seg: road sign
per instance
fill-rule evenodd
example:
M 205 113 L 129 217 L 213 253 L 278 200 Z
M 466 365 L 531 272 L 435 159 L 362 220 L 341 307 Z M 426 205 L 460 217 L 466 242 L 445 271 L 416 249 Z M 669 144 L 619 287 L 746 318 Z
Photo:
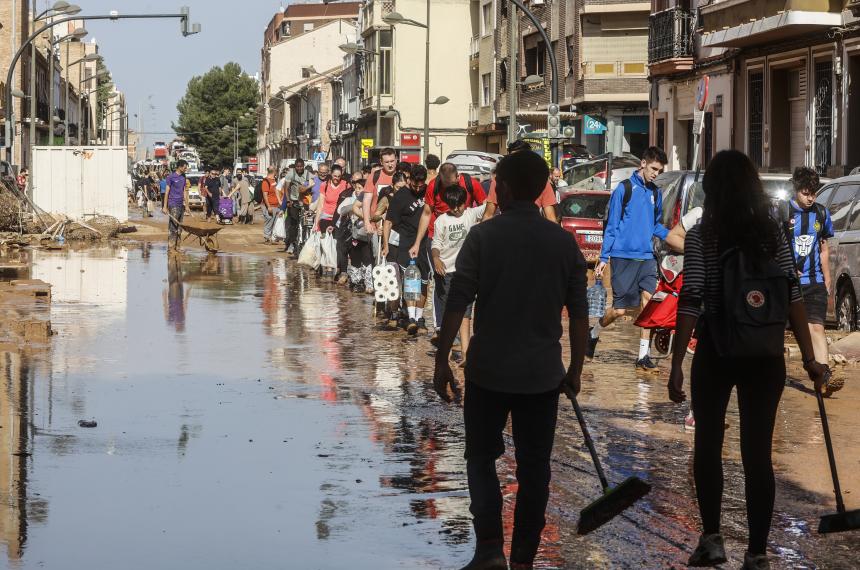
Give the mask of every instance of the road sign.
M 604 120 L 598 117 L 594 117 L 587 115 L 583 115 L 583 134 L 589 135 L 602 134 L 607 130 Z
M 709 87 L 709 78 L 706 74 L 700 80 L 697 87 L 696 96 L 696 107 L 699 111 L 703 111 L 707 104 L 708 95 Z
M 400 140 L 401 146 L 406 147 L 421 147 L 421 135 L 417 133 L 401 133 Z
M 321 162 L 326 160 L 326 153 L 324 152 L 314 152 L 312 158 L 314 161 Z
M 369 149 L 374 146 L 374 139 L 361 139 L 361 159 L 369 159 Z

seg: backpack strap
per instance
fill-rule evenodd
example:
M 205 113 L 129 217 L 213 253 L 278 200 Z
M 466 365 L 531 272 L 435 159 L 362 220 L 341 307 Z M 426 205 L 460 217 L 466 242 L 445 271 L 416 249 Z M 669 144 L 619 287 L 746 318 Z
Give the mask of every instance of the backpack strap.
M 824 229 L 826 221 L 826 212 L 824 207 L 821 203 L 814 202 L 813 207 L 815 210 L 816 215 L 816 219 L 822 231 Z
M 621 182 L 624 192 L 622 203 L 621 214 L 619 218 L 619 221 L 623 219 L 626 212 L 627 207 L 632 198 L 632 191 L 633 193 L 632 183 L 630 179 L 626 179 Z
M 474 201 L 473 184 L 472 179 L 469 174 L 464 173 L 463 176 L 464 177 L 465 189 L 467 192 L 467 201 L 470 207 L 474 205 Z
M 373 182 L 377 192 L 378 194 L 378 182 L 381 176 L 382 170 L 380 169 L 375 172 L 373 176 Z

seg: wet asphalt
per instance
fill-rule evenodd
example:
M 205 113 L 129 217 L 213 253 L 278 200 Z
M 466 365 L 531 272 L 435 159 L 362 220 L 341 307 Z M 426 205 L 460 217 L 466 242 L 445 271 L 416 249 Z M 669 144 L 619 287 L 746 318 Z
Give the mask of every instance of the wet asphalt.
M 457 568 L 470 559 L 472 540 L 464 469 L 461 409 L 438 402 L 431 388 L 432 361 L 428 339 L 408 340 L 403 334 L 374 330 L 371 299 L 319 280 L 283 258 L 190 253 L 169 257 L 163 245 L 143 243 L 61 252 L 33 251 L 28 275 L 54 284 L 50 318 L 57 333 L 48 345 L 16 350 L 0 346 L 0 540 L 6 548 L 1 564 L 13 568 Z M 537 568 L 683 568 L 699 531 L 692 476 L 692 433 L 682 427 L 687 408 L 667 401 L 665 361 L 661 375 L 637 376 L 633 369 L 637 331 L 627 322 L 605 331 L 595 361 L 587 365 L 580 399 L 612 482 L 635 474 L 654 485 L 653 493 L 623 515 L 585 538 L 575 535 L 579 511 L 601 493 L 569 403 L 562 400 L 553 466 L 552 495 Z M 774 568 L 860 568 L 860 533 L 817 536 L 817 518 L 835 509 L 814 399 L 798 374 L 787 387 L 779 413 L 774 450 L 778 489 L 770 548 Z M 850 369 L 845 389 L 828 402 L 848 508 L 860 508 L 860 372 Z M 741 566 L 746 531 L 735 403 L 731 404 L 726 435 L 724 525 L 732 568 Z M 511 452 L 498 462 L 504 488 L 506 532 L 510 533 L 516 484 Z M 79 420 L 97 420 L 96 428 L 79 427 Z

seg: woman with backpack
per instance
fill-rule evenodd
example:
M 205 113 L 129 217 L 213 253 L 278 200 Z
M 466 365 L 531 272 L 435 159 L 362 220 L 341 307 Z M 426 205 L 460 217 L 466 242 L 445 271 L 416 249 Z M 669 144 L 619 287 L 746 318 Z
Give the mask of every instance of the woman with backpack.
M 727 561 L 720 529 L 721 504 L 723 488 L 722 453 L 726 411 L 732 390 L 736 387 L 740 421 L 740 443 L 744 471 L 749 539 L 743 570 L 770 569 L 766 549 L 774 505 L 775 485 L 771 455 L 774 423 L 786 376 L 784 356 L 784 331 L 786 319 L 790 322 L 803 356 L 804 367 L 817 390 L 822 388 L 828 368 L 816 361 L 791 250 L 784 233 L 771 215 L 771 206 L 752 161 L 740 151 L 728 150 L 719 152 L 710 163 L 703 180 L 705 198 L 702 222 L 688 231 L 685 241 L 684 282 L 680 296 L 669 392 L 670 399 L 678 404 L 684 401 L 682 362 L 694 327 L 699 320 L 699 339 L 691 370 L 691 395 L 696 424 L 694 451 L 694 476 L 703 532 L 688 564 L 695 567 L 712 566 Z

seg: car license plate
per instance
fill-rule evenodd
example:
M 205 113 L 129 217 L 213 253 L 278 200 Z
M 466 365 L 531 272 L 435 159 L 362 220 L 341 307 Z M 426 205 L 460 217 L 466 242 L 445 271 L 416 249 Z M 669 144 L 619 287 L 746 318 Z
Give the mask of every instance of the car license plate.
M 603 240 L 603 236 L 601 235 L 585 235 L 585 243 L 601 243 L 602 245 Z

